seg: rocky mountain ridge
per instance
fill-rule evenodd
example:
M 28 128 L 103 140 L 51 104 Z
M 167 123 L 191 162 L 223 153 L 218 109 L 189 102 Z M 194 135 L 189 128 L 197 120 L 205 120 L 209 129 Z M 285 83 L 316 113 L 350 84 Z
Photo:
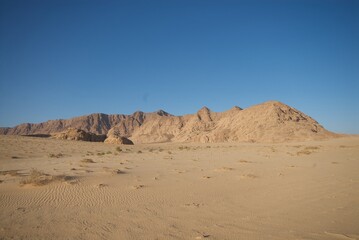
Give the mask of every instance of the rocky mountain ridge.
M 204 107 L 194 114 L 190 114 L 181 116 L 174 116 L 162 110 L 156 112 L 148 113 L 138 111 L 130 115 L 118 114 L 113 114 L 109 115 L 100 113 L 94 114 L 63 120 L 51 120 L 46 122 L 35 124 L 27 123 L 18 125 L 13 128 L 4 128 L 0 129 L 0 134 L 17 135 L 46 134 L 52 134 L 60 132 L 70 128 L 74 128 L 79 129 L 96 134 L 101 134 L 116 133 L 116 136 L 120 136 L 128 138 L 135 143 L 176 142 L 236 142 L 240 141 L 251 142 L 271 142 L 300 141 L 322 139 L 338 136 L 337 135 L 324 129 L 318 122 L 301 112 L 289 106 L 277 101 L 270 101 L 243 109 L 236 106 L 225 112 L 212 112 L 209 108 Z

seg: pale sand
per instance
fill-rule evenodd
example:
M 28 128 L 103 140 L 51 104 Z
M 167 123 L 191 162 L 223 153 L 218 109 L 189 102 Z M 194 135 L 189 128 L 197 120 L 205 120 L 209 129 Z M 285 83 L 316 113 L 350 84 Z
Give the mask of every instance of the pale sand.
M 279 144 L 240 143 L 210 144 L 153 144 L 129 146 L 121 146 L 122 152 L 116 151 L 116 146 L 101 143 L 81 142 L 13 136 L 0 136 L 0 239 L 287 239 L 359 239 L 359 137 L 345 138 L 314 142 Z M 57 177 L 46 176 L 43 186 L 21 185 L 32 168 Z

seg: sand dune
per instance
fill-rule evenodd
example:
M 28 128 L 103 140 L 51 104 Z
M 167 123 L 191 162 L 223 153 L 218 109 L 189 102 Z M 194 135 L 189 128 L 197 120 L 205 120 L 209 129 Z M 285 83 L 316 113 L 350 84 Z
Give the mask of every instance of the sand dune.
M 286 143 L 187 143 L 141 144 L 118 147 L 101 143 L 0 135 L 0 239 L 327 239 L 359 239 L 358 223 L 359 219 L 359 180 L 357 172 L 359 160 L 359 137 L 338 138 L 329 140 Z

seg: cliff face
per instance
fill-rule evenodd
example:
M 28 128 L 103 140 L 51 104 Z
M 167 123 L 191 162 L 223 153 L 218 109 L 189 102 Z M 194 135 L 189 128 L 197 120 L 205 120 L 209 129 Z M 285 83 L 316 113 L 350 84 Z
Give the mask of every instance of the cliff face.
M 4 128 L 0 129 L 1 134 L 23 135 L 36 134 L 47 134 L 61 132 L 71 127 L 98 134 L 106 134 L 110 131 L 124 137 L 128 137 L 135 143 L 172 142 L 234 142 L 239 141 L 262 142 L 273 142 L 298 141 L 322 139 L 336 136 L 337 135 L 324 129 L 320 124 L 310 117 L 301 112 L 282 103 L 274 101 L 269 101 L 243 110 L 237 106 L 225 112 L 213 112 L 205 106 L 196 113 L 182 116 L 174 116 L 162 110 L 152 113 L 136 112 L 130 115 L 117 114 L 113 115 L 101 114 L 93 114 L 74 118 L 66 120 L 51 120 L 43 123 L 33 124 L 28 123 L 19 125 L 13 128 Z

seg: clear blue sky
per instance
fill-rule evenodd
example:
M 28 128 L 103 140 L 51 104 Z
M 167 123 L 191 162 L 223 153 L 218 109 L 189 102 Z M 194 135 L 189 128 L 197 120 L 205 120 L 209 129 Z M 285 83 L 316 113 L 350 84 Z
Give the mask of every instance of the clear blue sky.
M 243 108 L 269 100 L 278 100 L 296 108 L 313 117 L 329 130 L 350 133 L 359 133 L 359 0 L 320 1 L 292 0 L 235 1 L 217 0 L 112 1 L 70 0 L 0 0 L 0 126 L 12 126 L 25 122 L 40 122 L 50 119 L 67 118 L 96 112 L 129 114 L 137 110 L 152 111 L 163 109 L 175 115 L 195 112 L 204 105 L 215 111 L 223 111 L 237 105 Z

